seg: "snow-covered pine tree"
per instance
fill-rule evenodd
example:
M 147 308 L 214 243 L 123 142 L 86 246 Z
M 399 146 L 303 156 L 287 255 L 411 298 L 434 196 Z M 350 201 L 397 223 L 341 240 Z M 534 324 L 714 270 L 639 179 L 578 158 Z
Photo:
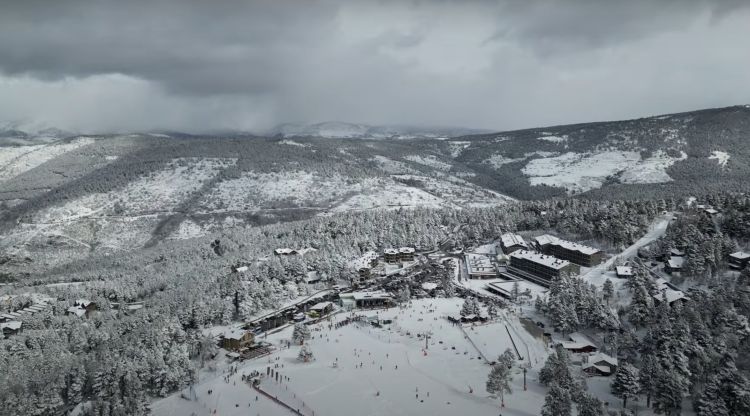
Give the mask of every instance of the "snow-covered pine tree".
M 311 333 L 309 327 L 303 323 L 299 323 L 295 324 L 293 331 L 292 337 L 292 341 L 297 344 L 303 345 L 305 340 L 311 339 Z
M 550 388 L 545 397 L 545 401 L 542 409 L 541 416 L 570 416 L 571 414 L 572 402 L 570 392 L 566 389 L 557 384 L 553 384 Z
M 614 289 L 612 281 L 608 278 L 604 282 L 602 290 L 604 298 L 607 302 L 609 305 L 609 302 L 612 298 L 614 294 Z
M 510 384 L 512 380 L 512 375 L 511 368 L 503 362 L 499 362 L 493 366 L 488 376 L 488 379 L 486 383 L 486 391 L 492 394 L 498 394 L 501 399 L 501 407 L 504 407 L 504 393 L 513 393 Z
M 309 362 L 313 360 L 314 356 L 312 351 L 308 345 L 302 345 L 298 354 L 298 360 L 304 362 Z
M 611 385 L 612 392 L 614 395 L 623 399 L 623 408 L 627 408 L 627 399 L 637 397 L 641 389 L 639 381 L 639 373 L 637 368 L 630 364 L 625 362 L 621 362 L 615 374 L 615 378 Z
M 590 394 L 583 391 L 576 404 L 577 412 L 577 416 L 605 416 L 604 407 L 602 401 Z
M 466 316 L 476 314 L 476 305 L 475 301 L 473 297 L 467 297 L 464 301 L 462 307 L 460 311 L 460 315 L 465 317 Z

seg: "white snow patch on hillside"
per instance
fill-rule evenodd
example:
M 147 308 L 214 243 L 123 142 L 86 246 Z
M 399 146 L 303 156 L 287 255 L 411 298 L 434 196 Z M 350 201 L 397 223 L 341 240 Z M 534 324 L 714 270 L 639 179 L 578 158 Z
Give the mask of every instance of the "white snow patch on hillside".
M 310 147 L 310 145 L 309 144 L 305 144 L 294 141 L 292 140 L 287 139 L 277 142 L 280 144 L 295 146 L 300 147 Z
M 671 158 L 661 153 L 642 161 L 639 152 L 633 151 L 602 151 L 604 152 L 582 154 L 569 152 L 556 157 L 549 157 L 531 160 L 522 170 L 529 178 L 531 185 L 545 185 L 564 187 L 570 192 L 583 192 L 601 187 L 607 177 L 621 172 L 620 180 L 627 183 L 658 183 L 672 181 L 664 170 L 676 161 L 687 156 L 683 153 L 682 158 Z
M 356 210 L 383 209 L 393 209 L 415 207 L 419 206 L 436 208 L 444 206 L 447 203 L 442 199 L 422 190 L 397 183 L 380 183 L 379 186 L 371 188 L 365 192 L 353 196 L 336 207 L 332 211 L 339 212 Z
M 730 158 L 730 155 L 726 152 L 716 150 L 718 151 L 712 151 L 711 155 L 707 158 L 711 159 L 715 159 L 720 166 L 725 167 Z
M 433 155 L 426 156 L 426 157 L 418 155 L 409 155 L 404 157 L 404 159 L 440 170 L 447 171 L 451 169 L 452 165 L 439 160 Z
M 437 178 L 417 175 L 394 175 L 394 178 L 404 180 L 419 181 L 419 188 L 441 199 L 446 206 L 481 207 L 503 204 L 513 199 L 512 198 L 484 188 L 479 187 L 462 179 L 453 176 L 443 175 Z
M 471 145 L 471 142 L 467 141 L 453 141 L 449 143 L 449 147 L 450 151 L 452 157 L 457 157 L 467 148 Z
M 299 206 L 320 205 L 328 205 L 341 198 L 349 192 L 357 192 L 370 184 L 366 181 L 360 182 L 348 181 L 340 175 L 321 175 L 317 173 L 302 171 L 286 171 L 273 173 L 244 172 L 240 178 L 220 182 L 203 201 L 204 207 L 212 212 L 233 211 L 251 211 L 293 205 Z
M 131 182 L 121 189 L 116 189 L 103 193 L 93 193 L 69 202 L 61 206 L 53 207 L 41 211 L 35 215 L 36 221 L 45 222 L 58 222 L 69 221 L 91 216 L 95 214 L 120 216 L 145 215 L 168 211 L 175 208 L 188 196 L 199 189 L 205 181 L 215 176 L 222 167 L 236 163 L 236 159 L 196 158 L 175 159 L 165 168 Z M 115 203 L 121 208 L 121 212 L 114 212 Z
M 497 169 L 501 167 L 506 164 L 524 160 L 526 159 L 526 157 L 522 158 L 508 158 L 501 154 L 495 154 L 488 158 L 484 162 L 490 165 L 494 168 Z
M 94 142 L 94 138 L 78 138 L 68 143 L 35 145 L 15 147 L 0 147 L 0 181 L 8 180 L 63 154 Z
M 568 136 L 566 135 L 561 136 L 549 135 L 543 135 L 545 136 L 538 137 L 537 140 L 545 141 L 559 144 L 564 143 L 568 141 Z
M 680 158 L 674 158 L 669 156 L 663 152 L 659 151 L 652 156 L 632 166 L 626 168 L 619 177 L 622 183 L 639 183 L 643 184 L 652 183 L 664 183 L 672 181 L 672 178 L 667 174 L 666 169 L 671 166 L 677 161 L 686 159 L 687 155 L 683 151 Z

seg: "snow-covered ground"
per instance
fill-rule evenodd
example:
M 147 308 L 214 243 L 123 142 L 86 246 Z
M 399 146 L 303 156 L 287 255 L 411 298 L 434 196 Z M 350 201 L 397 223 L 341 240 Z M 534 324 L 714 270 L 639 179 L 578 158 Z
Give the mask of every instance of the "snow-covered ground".
M 222 181 L 216 185 L 203 200 L 203 204 L 210 212 L 235 211 L 249 211 L 267 208 L 272 208 L 279 203 L 290 203 L 297 206 L 316 205 L 327 205 L 350 192 L 360 192 L 365 189 L 376 185 L 377 179 L 363 181 L 354 183 L 339 175 L 322 175 L 318 173 L 303 171 L 285 171 L 273 173 L 244 172 L 239 178 Z
M 521 369 L 517 367 L 514 374 L 513 393 L 505 396 L 506 408 L 501 411 L 498 399 L 489 395 L 484 388 L 490 368 L 479 356 L 478 352 L 460 329 L 441 317 L 447 314 L 458 314 L 462 299 L 425 299 L 413 301 L 409 308 L 364 312 L 366 316 L 394 319 L 394 323 L 381 329 L 357 324 L 330 329 L 327 322 L 313 326 L 313 339 L 306 342 L 316 358 L 312 363 L 298 362 L 297 355 L 300 347 L 281 348 L 271 356 L 241 363 L 234 375 L 219 373 L 194 387 L 196 400 L 186 400 L 176 394 L 153 403 L 150 408 L 155 416 L 202 414 L 239 415 L 267 415 L 288 414 L 283 408 L 260 394 L 256 402 L 256 392 L 240 379 L 255 369 L 265 374 L 267 366 L 275 367 L 289 381 L 277 384 L 273 381 L 262 381 L 261 386 L 290 401 L 303 402 L 308 409 L 322 415 L 481 415 L 539 415 L 546 390 L 535 381 L 546 351 L 543 344 L 524 331 L 518 334 L 520 326 L 513 316 L 508 317 L 510 332 L 525 352 L 527 343 L 531 355 L 541 355 L 528 371 L 528 391 L 523 390 Z M 476 345 L 493 356 L 511 346 L 505 321 L 466 330 Z M 268 341 L 280 346 L 290 337 L 291 328 L 268 337 Z M 422 333 L 431 333 L 426 350 Z M 342 320 L 346 315 L 340 314 L 333 319 Z
M 561 136 L 549 135 L 544 135 L 542 136 L 537 138 L 537 140 L 545 141 L 554 143 L 558 144 L 562 144 L 567 142 L 568 140 L 568 136 L 566 135 Z
M 524 160 L 527 158 L 510 158 L 506 157 L 501 154 L 495 154 L 484 161 L 493 167 L 493 168 L 497 169 L 506 164 Z
M 449 144 L 451 156 L 455 158 L 459 156 L 463 151 L 471 145 L 471 142 L 467 141 L 450 141 Z
M 94 142 L 94 138 L 79 138 L 67 143 L 57 143 L 12 147 L 0 147 L 0 182 L 7 180 L 36 167 L 47 161 L 59 156 L 63 154 Z
M 640 152 L 631 151 L 603 151 L 583 154 L 570 152 L 554 157 L 545 157 L 531 160 L 521 171 L 528 176 L 531 185 L 539 185 L 543 184 L 565 188 L 570 192 L 574 191 L 583 192 L 601 187 L 607 177 L 619 174 L 620 181 L 627 183 L 661 183 L 673 180 L 666 174 L 666 169 L 677 161 L 688 157 L 683 153 L 680 158 L 672 158 L 660 152 L 642 161 Z
M 435 156 L 431 155 L 427 156 L 413 155 L 409 155 L 404 157 L 404 159 L 440 170 L 447 171 L 451 169 L 452 165 L 448 163 L 438 160 Z
M 380 186 L 371 188 L 368 190 L 353 196 L 334 208 L 334 212 L 339 212 L 355 210 L 366 210 L 379 208 L 396 209 L 402 207 L 413 207 L 417 206 L 430 207 L 440 207 L 444 205 L 444 200 L 425 191 L 397 183 L 379 184 Z
M 730 156 L 727 152 L 721 151 L 715 150 L 717 151 L 712 151 L 711 155 L 707 158 L 711 159 L 715 159 L 720 166 L 722 167 L 726 167 L 726 165 L 730 158 Z
M 41 211 L 35 216 L 35 222 L 65 222 L 93 215 L 103 211 L 117 215 L 139 215 L 167 211 L 176 208 L 186 197 L 200 188 L 204 182 L 217 174 L 222 167 L 236 163 L 235 159 L 188 158 L 184 159 L 176 159 L 167 167 L 131 182 L 122 189 L 117 189 L 101 193 L 93 193 L 69 202 L 63 205 L 49 208 Z M 116 203 L 119 207 L 120 212 L 112 212 Z

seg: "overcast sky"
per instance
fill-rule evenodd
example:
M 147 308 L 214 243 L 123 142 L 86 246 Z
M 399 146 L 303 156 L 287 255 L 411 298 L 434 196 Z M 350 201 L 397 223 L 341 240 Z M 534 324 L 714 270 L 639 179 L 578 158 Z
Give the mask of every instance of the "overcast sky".
M 171 129 L 194 132 L 221 129 L 262 130 L 283 122 L 351 121 L 360 123 L 459 126 L 500 130 L 555 124 L 627 118 L 750 102 L 750 1 L 653 0 L 485 1 L 357 1 L 269 0 L 265 1 L 115 0 L 83 1 L 0 0 L 0 121 L 19 120 L 84 132 Z

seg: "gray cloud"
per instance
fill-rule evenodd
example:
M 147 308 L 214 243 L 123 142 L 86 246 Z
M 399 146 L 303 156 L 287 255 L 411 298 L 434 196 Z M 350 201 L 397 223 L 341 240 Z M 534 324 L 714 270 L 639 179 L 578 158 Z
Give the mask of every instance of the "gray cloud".
M 610 118 L 621 118 L 749 101 L 750 81 L 745 73 L 750 61 L 745 42 L 750 36 L 747 2 L 695 0 L 635 1 L 582 0 L 572 1 L 332 1 L 204 1 L 190 0 L 78 1 L 0 0 L 0 117 L 39 120 L 81 131 L 158 129 L 205 130 L 225 128 L 262 129 L 280 122 L 338 120 L 377 123 L 460 125 L 500 129 Z

